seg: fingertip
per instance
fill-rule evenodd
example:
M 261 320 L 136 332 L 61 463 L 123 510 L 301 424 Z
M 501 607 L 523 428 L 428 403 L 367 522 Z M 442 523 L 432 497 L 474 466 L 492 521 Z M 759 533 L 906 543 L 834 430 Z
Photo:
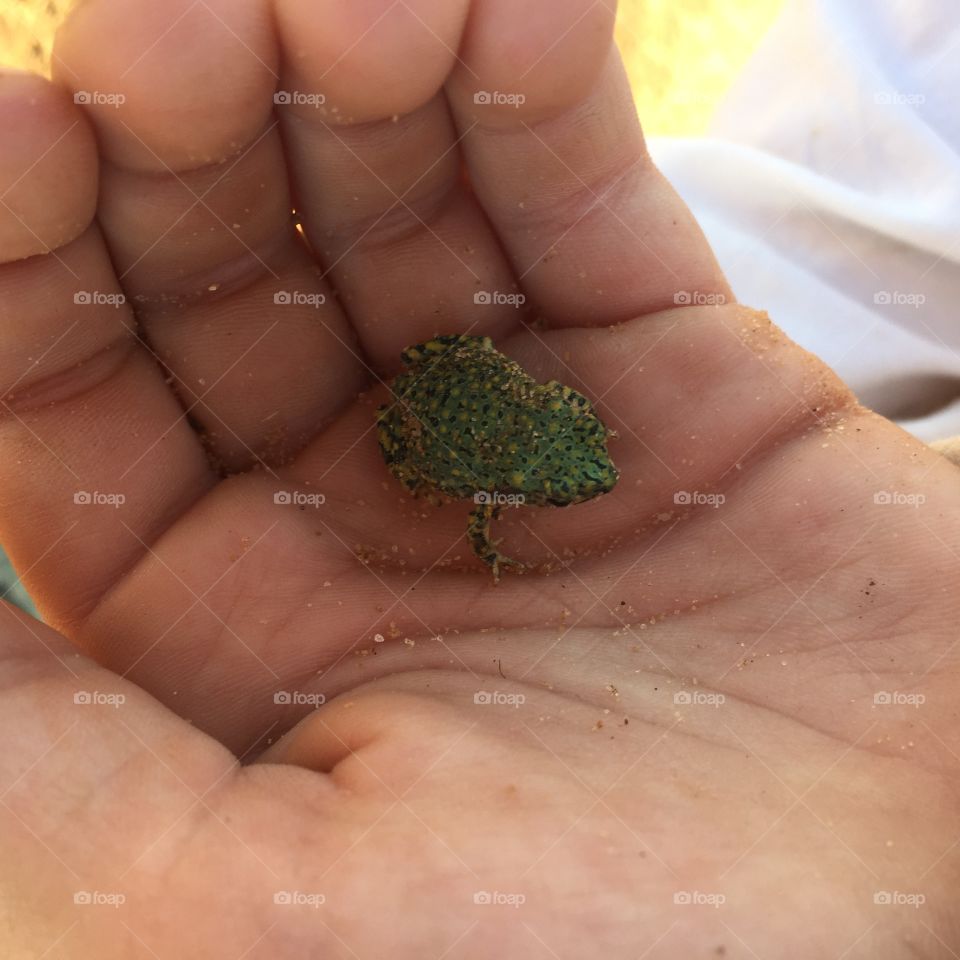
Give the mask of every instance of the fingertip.
M 507 127 L 548 119 L 584 99 L 595 85 L 605 65 L 613 42 L 616 0 L 526 0 L 521 15 L 514 0 L 476 0 L 465 33 L 460 62 L 451 79 L 450 90 L 462 115 L 486 127 Z
M 443 85 L 455 63 L 469 0 L 353 0 L 319 0 L 308 5 L 299 0 L 276 0 L 276 14 L 285 60 L 284 84 L 301 94 L 323 94 L 322 108 L 317 115 L 336 122 L 354 124 L 410 114 L 430 100 Z
M 54 77 L 72 90 L 97 129 L 102 152 L 115 164 L 139 170 L 186 170 L 232 157 L 258 135 L 270 115 L 277 80 L 276 45 L 266 0 L 92 0 L 76 8 L 57 34 L 52 63 Z
M 86 230 L 94 216 L 97 196 L 98 164 L 95 139 L 83 116 L 64 91 L 38 75 L 5 71 L 0 76 L 0 127 L 3 131 L 3 145 L 0 149 L 0 263 L 20 260 L 65 246 Z

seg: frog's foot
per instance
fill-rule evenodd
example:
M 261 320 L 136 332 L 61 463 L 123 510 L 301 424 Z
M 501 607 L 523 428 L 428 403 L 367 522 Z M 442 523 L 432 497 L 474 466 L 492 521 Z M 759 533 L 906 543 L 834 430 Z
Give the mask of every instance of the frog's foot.
M 495 583 L 499 582 L 501 568 L 524 569 L 523 564 L 500 553 L 496 548 L 500 541 L 491 541 L 490 536 L 490 523 L 499 515 L 499 507 L 489 504 L 478 505 L 471 513 L 468 523 L 468 537 L 475 555 L 491 568 Z
M 500 568 L 513 569 L 519 571 L 525 570 L 526 566 L 521 562 L 506 556 L 496 551 L 495 547 L 501 541 L 497 541 L 491 544 L 492 549 L 490 554 L 482 559 L 489 564 L 493 573 L 494 583 L 498 583 L 500 579 Z

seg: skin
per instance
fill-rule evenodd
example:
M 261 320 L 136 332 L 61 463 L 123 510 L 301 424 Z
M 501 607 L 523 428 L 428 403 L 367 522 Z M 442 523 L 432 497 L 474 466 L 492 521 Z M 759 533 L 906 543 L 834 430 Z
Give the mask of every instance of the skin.
M 378 409 L 378 443 L 389 470 L 415 496 L 428 495 L 476 502 L 467 523 L 467 536 L 474 554 L 491 569 L 495 583 L 501 567 L 523 569 L 523 565 L 500 553 L 490 538 L 490 523 L 500 515 L 502 503 L 521 503 L 536 506 L 571 506 L 611 491 L 619 477 L 606 449 L 608 432 L 586 397 L 555 381 L 540 385 L 494 347 L 490 338 L 458 334 L 443 335 L 405 349 L 401 355 L 406 369 L 391 385 L 392 400 Z
M 957 468 L 858 404 L 839 380 L 757 314 L 736 303 L 691 216 L 648 159 L 611 38 L 612 10 L 578 0 L 385 2 L 87 0 L 58 38 L 56 83 L 80 90 L 125 93 L 123 106 L 81 105 L 36 77 L 0 79 L 0 381 L 0 533 L 48 625 L 6 608 L 0 643 L 0 929 L 4 956 L 77 958 L 508 957 L 948 958 L 958 952 L 957 891 L 960 486 Z M 384 468 L 371 424 L 402 347 L 430 338 L 440 309 L 451 332 L 486 334 L 540 382 L 555 378 L 589 395 L 618 440 L 619 483 L 613 493 L 568 511 L 512 511 L 503 523 L 517 558 L 531 564 L 571 560 L 563 573 L 506 578 L 498 585 L 468 560 L 463 507 L 414 504 Z M 474 304 L 476 288 L 523 291 L 541 324 L 524 329 L 513 307 Z M 323 91 L 336 113 L 294 104 L 270 127 L 274 90 Z M 129 305 L 74 305 L 76 290 L 123 293 L 137 305 L 137 331 Z M 476 106 L 476 90 L 525 93 L 522 106 Z M 680 289 L 726 298 L 721 307 L 674 307 Z M 327 295 L 323 305 L 273 303 L 277 290 Z M 124 505 L 74 502 L 77 491 L 124 494 Z M 122 906 L 73 903 L 90 891 L 126 897 Z M 882 491 L 924 495 L 923 505 L 874 501 Z M 925 898 L 922 905 L 874 903 L 880 892 Z M 289 223 L 293 200 L 312 244 L 307 249 Z M 312 495 L 299 509 L 276 493 Z

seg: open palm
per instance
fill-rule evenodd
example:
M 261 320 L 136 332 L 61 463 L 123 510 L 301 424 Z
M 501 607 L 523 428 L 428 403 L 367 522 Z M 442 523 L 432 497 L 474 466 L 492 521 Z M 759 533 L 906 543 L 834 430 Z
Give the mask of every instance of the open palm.
M 0 307 L 3 311 L 3 539 L 48 622 L 100 663 L 77 657 L 67 640 L 13 612 L 3 645 L 3 724 L 11 735 L 0 765 L 0 858 L 13 869 L 16 948 L 65 956 L 325 957 L 948 956 L 959 947 L 954 916 L 960 735 L 955 709 L 960 487 L 955 467 L 856 403 L 846 387 L 756 312 L 737 305 L 691 215 L 648 160 L 611 35 L 613 4 L 550 0 L 516 8 L 505 0 L 342 3 L 90 0 L 59 36 L 56 75 L 82 103 L 33 77 L 0 78 L 6 144 L 0 156 Z M 373 421 L 404 347 L 436 333 L 485 333 L 540 380 L 557 379 L 586 393 L 618 437 L 610 445 L 622 479 L 611 495 L 567 509 L 509 510 L 494 531 L 529 570 L 494 583 L 465 540 L 467 505 L 438 506 L 408 497 L 380 460 Z

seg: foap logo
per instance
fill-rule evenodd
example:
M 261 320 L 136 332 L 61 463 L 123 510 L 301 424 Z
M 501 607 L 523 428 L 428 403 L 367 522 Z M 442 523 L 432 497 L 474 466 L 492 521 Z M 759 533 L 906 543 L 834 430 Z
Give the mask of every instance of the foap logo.
M 923 293 L 915 292 L 887 291 L 876 291 L 873 298 L 874 304 L 884 306 L 910 306 L 916 309 L 926 303 L 926 297 Z
M 497 491 L 477 491 L 474 495 L 474 501 L 477 505 L 500 506 L 518 506 L 525 504 L 525 495 L 521 494 L 507 494 Z
M 705 691 L 695 690 L 693 691 L 677 691 L 673 696 L 673 702 L 677 705 L 706 706 L 718 707 L 724 704 L 726 700 L 725 694 L 719 693 L 713 693 Z
M 105 493 L 98 491 L 76 491 L 73 496 L 73 501 L 75 505 L 81 505 L 110 506 L 116 508 L 121 507 L 126 501 L 125 495 L 120 493 Z
M 921 105 L 925 103 L 926 99 L 925 95 L 920 93 L 905 93 L 898 91 L 888 91 L 876 91 L 874 95 L 874 102 L 880 105 Z
M 523 694 L 509 693 L 498 691 L 481 691 L 474 692 L 473 701 L 475 705 L 512 706 L 510 707 L 518 708 L 526 702 L 526 696 Z
M 478 891 L 473 894 L 473 901 L 475 905 L 492 906 L 507 906 L 518 908 L 526 902 L 526 896 L 521 893 L 512 893 L 497 891 Z
M 526 96 L 521 93 L 510 93 L 498 91 L 477 91 L 474 95 L 474 104 L 479 105 L 510 106 L 518 108 L 526 102 Z
M 308 693 L 300 691 L 278 691 L 274 693 L 274 703 L 278 705 L 305 705 L 315 707 L 323 705 L 326 701 L 325 695 L 321 693 Z
M 89 891 L 76 891 L 73 895 L 73 904 L 83 906 L 109 906 L 114 908 L 118 908 L 127 901 L 125 894 L 117 892 Z
M 273 496 L 273 500 L 276 505 L 289 506 L 293 506 L 303 508 L 310 507 L 317 508 L 326 503 L 326 498 L 324 494 L 320 493 L 304 493 L 300 491 L 276 491 Z
M 884 490 L 875 492 L 873 499 L 874 505 L 906 506 L 914 508 L 918 508 L 926 502 L 926 496 L 921 493 L 908 493 L 900 491 L 888 491 Z
M 904 906 L 910 906 L 916 909 L 926 903 L 926 898 L 924 894 L 920 893 L 909 893 L 898 891 L 876 891 L 873 896 L 874 905 Z
M 273 895 L 273 902 L 275 905 L 292 906 L 304 906 L 316 909 L 327 901 L 323 893 L 308 893 L 296 890 L 292 891 L 285 891 L 276 891 Z
M 695 891 L 676 891 L 673 896 L 673 901 L 675 905 L 710 906 L 714 908 L 718 908 L 726 902 L 725 894 Z
M 727 501 L 725 495 L 717 493 L 704 493 L 697 491 L 677 491 L 674 495 L 674 502 L 676 505 L 689 506 L 710 506 L 717 509 Z
M 908 693 L 897 691 L 879 691 L 874 694 L 873 702 L 876 706 L 911 706 L 918 708 L 926 703 L 926 695 L 919 693 Z
M 311 106 L 309 107 L 318 108 L 326 103 L 326 98 L 324 94 L 320 93 L 311 93 L 299 91 L 278 91 L 274 94 L 273 102 L 277 105 Z
M 693 305 L 698 306 L 721 305 L 726 304 L 726 299 L 725 295 L 718 293 L 708 293 L 700 291 L 682 291 L 677 291 L 674 295 L 674 305 L 683 306 Z
M 326 298 L 324 294 L 295 291 L 277 291 L 274 295 L 274 305 L 309 306 L 316 309 L 325 304 Z
M 116 710 L 126 702 L 126 696 L 121 693 L 109 693 L 97 691 L 75 691 L 73 697 L 73 701 L 75 705 L 111 706 Z
M 105 306 L 109 306 L 118 308 L 126 303 L 126 297 L 121 293 L 105 293 L 98 291 L 78 291 L 74 293 L 74 305 Z
M 79 105 L 94 106 L 109 106 L 118 108 L 126 102 L 126 96 L 122 93 L 116 92 L 112 93 L 97 91 L 79 91 L 74 93 L 74 102 Z
M 510 306 L 517 308 L 525 304 L 526 300 L 525 295 L 518 293 L 505 293 L 498 291 L 477 291 L 474 295 L 474 304 L 479 305 L 501 305 Z

